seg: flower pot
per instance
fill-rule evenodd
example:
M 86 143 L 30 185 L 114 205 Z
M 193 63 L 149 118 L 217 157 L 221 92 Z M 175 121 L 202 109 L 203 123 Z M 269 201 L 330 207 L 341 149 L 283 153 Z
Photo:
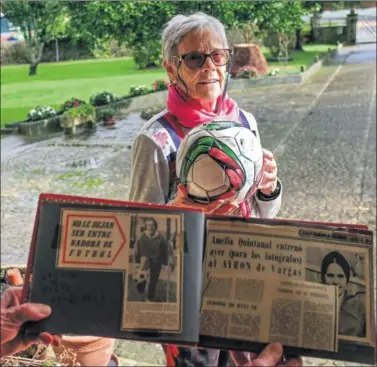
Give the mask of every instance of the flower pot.
M 61 127 L 64 128 L 71 128 L 75 126 L 81 125 L 91 121 L 95 121 L 95 114 L 89 114 L 91 115 L 83 116 L 71 117 L 67 115 L 63 115 L 60 121 Z
M 113 353 L 109 362 L 108 366 L 116 367 L 120 366 L 120 360 L 118 356 L 114 353 Z
M 81 366 L 108 366 L 113 354 L 115 339 L 90 336 L 69 336 L 63 335 L 61 346 L 53 348 L 57 356 L 63 353 L 65 349 L 71 349 L 76 355 L 76 361 L 80 363 Z
M 12 268 L 8 270 L 6 274 L 6 283 L 11 286 L 22 286 L 24 282 L 20 271 L 18 268 Z
M 108 120 L 104 120 L 104 125 L 107 126 L 114 126 L 115 124 L 115 120 L 111 119 L 106 119 Z

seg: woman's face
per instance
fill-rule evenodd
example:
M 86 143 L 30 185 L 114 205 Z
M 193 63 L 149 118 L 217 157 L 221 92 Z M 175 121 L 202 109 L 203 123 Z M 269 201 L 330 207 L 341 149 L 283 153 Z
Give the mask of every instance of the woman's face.
M 151 235 L 153 235 L 155 233 L 156 229 L 155 225 L 153 221 L 147 221 L 146 224 L 146 232 Z
M 197 69 L 192 70 L 185 65 L 184 60 L 181 63 L 177 72 L 177 62 L 165 64 L 165 67 L 171 79 L 177 82 L 179 87 L 184 91 L 186 91 L 185 87 L 181 84 L 178 78 L 178 72 L 188 88 L 188 92 L 191 98 L 198 99 L 207 102 L 215 102 L 222 92 L 224 85 L 226 69 L 226 65 L 222 66 L 216 66 L 208 56 L 202 67 Z M 219 37 L 218 37 L 210 30 L 199 30 L 201 31 L 189 32 L 178 46 L 178 56 L 183 55 L 194 51 L 209 54 L 217 49 L 224 48 Z
M 336 263 L 331 263 L 328 267 L 326 272 L 325 275 L 325 283 L 331 285 L 338 285 L 338 296 L 342 296 L 344 294 L 346 287 L 347 283 L 347 279 L 345 274 L 341 266 Z

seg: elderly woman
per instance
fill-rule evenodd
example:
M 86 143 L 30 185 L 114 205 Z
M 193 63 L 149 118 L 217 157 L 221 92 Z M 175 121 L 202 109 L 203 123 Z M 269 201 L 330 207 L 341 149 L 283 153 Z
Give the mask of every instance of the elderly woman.
M 164 204 L 168 203 L 181 204 L 188 201 L 181 187 L 177 191 L 177 181 L 175 169 L 175 159 L 180 142 L 187 132 L 198 125 L 218 119 L 237 121 L 252 131 L 259 138 L 257 124 L 253 115 L 239 108 L 234 100 L 223 92 L 226 84 L 226 72 L 231 60 L 231 51 L 228 46 L 224 26 L 216 19 L 200 12 L 189 16 L 177 15 L 167 24 L 162 37 L 164 66 L 171 82 L 169 88 L 166 108 L 147 122 L 134 141 L 132 156 L 132 174 L 129 200 L 133 201 Z M 207 207 L 207 212 L 214 212 L 218 214 L 231 214 L 240 209 L 245 216 L 272 218 L 278 213 L 281 204 L 282 186 L 277 177 L 277 167 L 272 153 L 264 150 L 264 175 L 254 196 L 240 205 L 218 202 Z M 167 348 L 168 366 L 174 363 L 181 366 L 188 365 L 227 365 L 229 361 L 229 354 L 217 351 L 176 348 L 172 361 L 172 349 Z M 268 356 L 268 365 L 276 365 L 282 355 L 278 345 L 272 344 L 262 357 Z M 248 363 L 247 359 L 243 360 L 234 358 L 237 364 Z M 279 350 L 275 354 L 270 350 Z M 293 364 L 300 363 L 294 360 Z M 278 357 L 276 361 L 273 356 Z

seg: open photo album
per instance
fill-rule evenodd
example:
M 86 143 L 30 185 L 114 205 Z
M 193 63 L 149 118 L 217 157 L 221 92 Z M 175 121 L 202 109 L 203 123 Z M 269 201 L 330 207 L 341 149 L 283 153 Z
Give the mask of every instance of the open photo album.
M 26 331 L 31 334 L 47 331 L 52 333 L 101 336 L 157 343 L 258 352 L 268 343 L 279 342 L 284 346 L 284 353 L 373 364 L 376 360 L 376 311 L 375 307 L 376 257 L 372 232 L 366 226 L 335 223 L 314 223 L 289 220 L 246 219 L 237 217 L 207 216 L 201 210 L 187 209 L 164 205 L 156 205 L 41 193 L 36 216 L 23 293 L 24 301 L 48 304 L 52 309 L 52 316 L 40 322 L 27 324 Z

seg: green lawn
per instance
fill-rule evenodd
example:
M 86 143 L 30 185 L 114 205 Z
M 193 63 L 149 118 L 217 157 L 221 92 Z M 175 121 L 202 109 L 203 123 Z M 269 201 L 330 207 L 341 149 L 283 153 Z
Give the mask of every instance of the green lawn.
M 48 105 L 58 108 L 63 102 L 72 97 L 83 99 L 88 101 L 91 95 L 97 92 L 107 90 L 119 95 L 126 95 L 132 85 L 146 84 L 150 86 L 156 79 L 167 78 L 163 69 L 137 70 L 132 58 L 117 58 L 119 59 L 94 60 L 54 63 L 47 63 L 39 65 L 37 75 L 33 77 L 28 77 L 28 65 L 22 65 L 1 67 L 1 126 L 9 122 L 24 120 L 28 111 L 37 105 Z
M 304 45 L 304 51 L 294 51 L 289 55 L 294 59 L 287 64 L 283 64 L 282 62 L 268 62 L 268 69 L 270 70 L 278 68 L 283 72 L 291 73 L 295 73 L 300 71 L 300 66 L 304 64 L 307 68 L 314 62 L 315 56 L 327 51 L 329 49 L 335 49 L 337 45 Z M 264 50 L 264 54 L 267 59 L 270 55 L 268 50 Z
M 164 69 L 138 70 L 132 58 L 118 58 L 116 59 L 94 60 L 54 63 L 44 63 L 39 66 L 37 76 L 28 77 L 28 65 L 5 66 L 1 67 L 1 127 L 10 122 L 24 120 L 28 111 L 38 105 L 48 105 L 58 108 L 66 100 L 74 97 L 88 101 L 90 96 L 97 92 L 107 90 L 119 96 L 128 94 L 131 85 L 150 85 L 157 79 L 167 79 Z M 286 72 L 298 72 L 301 65 L 309 65 L 313 62 L 315 55 L 327 51 L 328 47 L 336 47 L 328 45 L 311 45 L 305 47 L 305 52 L 293 52 L 293 61 L 286 66 L 278 62 L 269 62 L 269 69 L 279 68 Z M 268 50 L 264 53 L 268 58 Z

